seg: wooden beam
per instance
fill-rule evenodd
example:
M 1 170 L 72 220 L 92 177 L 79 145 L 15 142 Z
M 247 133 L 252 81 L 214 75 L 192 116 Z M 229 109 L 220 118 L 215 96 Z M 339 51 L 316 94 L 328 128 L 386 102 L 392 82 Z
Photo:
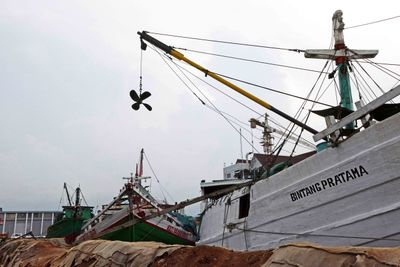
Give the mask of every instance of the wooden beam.
M 377 108 L 392 99 L 399 95 L 400 95 L 400 85 L 399 85 L 373 101 L 362 107 L 358 110 L 352 113 L 330 127 L 318 133 L 313 136 L 314 141 L 318 141 L 324 138 L 335 131 L 340 129 L 346 125 L 364 116 Z

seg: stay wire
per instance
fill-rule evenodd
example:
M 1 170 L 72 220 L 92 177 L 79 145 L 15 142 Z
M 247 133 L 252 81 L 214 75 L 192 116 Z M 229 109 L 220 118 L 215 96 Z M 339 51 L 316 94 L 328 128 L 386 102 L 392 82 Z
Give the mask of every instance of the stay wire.
M 382 66 L 379 64 L 372 61 L 373 60 L 366 59 L 366 61 L 365 62 L 370 64 L 376 68 L 380 70 L 389 76 L 398 81 L 400 81 L 400 79 L 396 77 L 395 76 L 397 76 L 400 77 L 400 74 L 397 73 L 387 68 Z M 392 75 L 396 75 L 394 76 Z
M 179 68 L 183 69 L 185 71 L 190 74 L 197 79 L 201 81 L 207 85 L 211 87 L 219 92 L 237 103 L 248 109 L 261 117 L 264 116 L 264 115 L 255 110 L 242 102 L 241 102 L 223 91 L 205 80 L 199 77 L 192 72 L 176 63 L 174 64 L 180 67 Z
M 329 63 L 328 59 L 325 63 L 314 84 L 310 90 L 306 98 L 309 99 L 316 86 L 322 75 L 327 67 Z M 287 135 L 286 134 L 286 139 L 281 140 L 283 139 L 283 134 L 281 137 L 279 141 L 279 142 L 282 140 L 282 146 L 292 131 L 296 131 L 298 127 L 294 127 L 297 125 L 292 124 L 290 131 L 289 128 L 291 124 L 289 124 L 285 131 L 289 131 Z M 305 100 L 300 107 L 296 113 L 294 117 L 298 119 L 300 118 L 301 111 L 304 110 L 305 107 L 308 102 Z M 312 103 L 310 110 L 316 105 L 315 101 L 318 97 L 320 91 L 322 87 L 324 81 L 326 77 L 326 74 L 325 77 L 323 81 L 322 81 L 318 91 L 314 99 L 314 101 L 311 101 Z M 308 113 L 303 121 L 306 120 L 304 123 L 308 120 L 310 111 L 308 111 Z M 300 136 L 303 131 L 303 127 L 299 135 Z
M 160 182 L 154 170 L 151 165 L 146 153 L 144 151 L 143 155 L 144 154 L 146 161 L 149 166 L 151 171 L 155 178 L 157 182 L 160 186 L 161 192 L 163 196 L 166 203 L 168 203 L 167 199 L 163 191 L 165 190 L 166 193 L 167 193 L 171 200 L 175 202 L 174 198 L 170 195 L 168 191 L 164 188 L 163 187 Z M 163 188 L 164 190 L 162 190 Z
M 236 227 L 237 230 L 257 233 L 264 234 L 271 234 L 286 235 L 301 236 L 322 237 L 343 238 L 355 239 L 370 240 L 381 240 L 396 241 L 400 241 L 400 239 L 391 238 L 387 238 L 359 236 L 338 235 L 321 234 L 305 233 L 284 232 L 266 231 L 265 231 L 250 229 Z
M 88 205 L 88 204 L 86 200 L 82 191 L 81 192 L 82 199 L 86 205 L 87 207 Z
M 243 43 L 228 41 L 219 40 L 202 38 L 186 36 L 170 34 L 154 32 L 147 32 L 154 35 L 168 36 L 171 37 L 201 41 L 210 42 L 227 44 L 234 45 L 251 47 L 260 48 L 270 49 L 281 50 L 287 51 L 300 53 L 301 52 L 305 52 L 305 50 L 297 49 L 293 49 L 281 47 L 273 46 L 260 45 L 256 44 Z
M 261 64 L 275 66 L 280 67 L 293 69 L 311 72 L 315 72 L 318 73 L 321 71 L 316 70 L 299 67 L 292 66 L 274 63 L 273 63 L 262 61 L 251 59 L 249 59 L 238 57 L 226 55 L 213 53 L 202 51 L 183 48 L 173 47 L 176 49 L 187 51 L 195 53 L 204 54 L 219 57 L 226 58 L 243 61 L 248 62 Z
M 181 72 L 186 78 L 187 80 L 191 82 L 194 87 L 203 95 L 214 109 L 228 122 L 235 131 L 239 133 L 239 135 L 243 137 L 246 142 L 251 146 L 253 146 L 253 145 L 247 138 L 243 136 L 240 132 L 231 122 L 219 109 L 215 106 L 203 92 L 196 86 L 194 84 L 182 71 L 180 68 L 180 66 L 173 61 L 172 58 L 168 57 L 168 59 L 172 60 L 172 62 Z M 175 74 L 184 84 L 191 92 L 193 92 L 187 84 L 183 80 L 178 74 L 175 70 L 173 70 L 171 66 L 168 64 L 167 63 L 160 53 L 156 50 L 157 54 L 158 52 L 159 54 L 167 65 Z M 253 148 L 258 152 L 259 152 L 254 146 Z
M 308 99 L 310 98 L 312 93 L 317 85 L 321 77 L 328 65 L 329 61 L 330 60 L 327 60 L 324 65 L 324 66 L 321 71 L 306 97 L 306 99 Z M 304 109 L 307 102 L 305 99 L 302 104 L 296 113 L 294 117 L 298 119 L 300 116 L 302 110 Z M 317 99 L 319 93 L 321 89 L 322 83 L 317 93 L 315 98 L 313 99 Z M 311 101 L 312 103 L 311 109 L 314 107 L 315 103 L 316 102 Z M 286 129 L 286 131 L 289 129 L 290 125 L 290 123 Z M 331 105 L 330 107 L 332 107 Z M 325 76 L 326 78 L 326 75 Z
M 360 80 L 359 78 L 360 89 L 364 95 L 368 102 L 370 102 L 372 98 L 373 99 L 377 98 L 377 97 L 374 92 L 365 79 L 361 74 L 357 68 L 353 68 L 353 72 L 354 71 L 358 74 L 356 75 L 362 79 Z M 351 75 L 350 78 L 352 79 Z
M 328 104 L 316 101 L 310 100 L 310 99 L 298 96 L 288 93 L 280 91 L 264 86 L 249 82 L 229 76 L 219 73 L 213 72 L 216 74 L 222 77 L 226 78 L 239 82 L 256 87 L 270 91 L 284 95 L 299 99 L 310 102 L 312 102 L 326 106 L 330 107 L 334 107 L 333 106 Z
M 201 79 L 204 82 L 216 89 L 220 92 L 229 97 L 235 101 L 241 104 L 241 105 L 245 105 L 244 104 L 238 101 L 230 96 L 226 94 L 220 90 L 213 86 Z M 269 89 L 278 93 L 289 95 L 294 97 L 298 97 L 290 94 L 280 92 L 276 90 L 269 88 L 265 88 L 264 86 L 264 89 Z M 247 106 L 246 107 L 250 109 L 254 112 L 259 114 L 261 117 L 262 115 Z M 318 103 L 320 104 L 332 107 L 333 106 L 323 103 Z M 245 139 L 249 144 L 249 142 L 245 137 Z M 305 99 L 300 97 L 301 99 L 306 100 L 308 99 Z M 173 59 L 169 57 L 167 57 L 170 59 Z M 188 85 L 185 82 L 186 86 Z M 247 82 L 241 81 L 245 83 Z M 237 131 L 236 127 L 235 130 Z M 189 73 L 191 73 L 193 75 L 190 71 Z M 176 62 L 175 64 L 177 65 Z M 221 76 L 223 76 L 222 74 Z M 255 86 L 257 86 L 256 84 Z M 250 145 L 252 145 L 251 143 Z
M 173 62 L 185 77 L 187 79 L 191 82 L 192 86 L 194 86 L 207 100 L 210 104 L 217 112 L 219 114 L 231 125 L 231 127 L 235 129 L 235 131 L 239 133 L 239 137 L 240 135 L 250 146 L 254 146 L 253 145 L 247 138 L 242 135 L 241 131 L 236 128 L 232 123 L 212 102 L 194 83 L 189 79 L 187 75 L 183 73 L 183 72 L 175 62 Z M 254 149 L 258 152 L 258 151 L 255 147 Z
M 358 92 L 360 101 L 362 100 L 362 95 L 360 89 L 360 87 L 358 81 L 357 76 L 356 76 L 354 71 L 352 71 L 353 77 L 352 81 L 353 80 L 354 80 L 353 82 L 356 86 L 356 88 Z M 354 65 L 351 63 L 350 61 L 351 65 Z M 350 77 L 351 79 L 351 76 Z
M 359 61 L 355 61 L 366 74 L 373 82 L 381 92 L 383 94 L 385 94 L 385 92 L 379 85 L 372 77 L 364 68 L 360 63 L 357 62 Z
M 377 62 L 373 62 L 373 61 L 369 59 L 367 60 L 372 62 L 370 63 L 381 65 L 393 66 L 400 67 L 400 64 L 392 63 L 387 63 Z M 363 61 L 365 62 L 361 61 L 361 63 L 366 63 L 370 64 L 369 62 Z
M 365 26 L 378 23 L 383 22 L 390 20 L 397 19 L 395 18 L 400 18 L 400 15 L 396 16 L 395 16 L 379 20 L 366 23 L 361 24 L 348 27 L 343 28 L 345 29 L 349 29 Z
M 178 67 L 181 68 L 182 68 L 189 73 L 198 79 L 207 84 L 207 85 L 212 87 L 221 93 L 230 98 L 236 102 L 244 106 L 254 112 L 258 114 L 259 114 L 259 118 L 264 116 L 264 115 L 259 113 L 247 106 L 241 102 L 232 97 L 224 92 L 215 87 L 209 83 L 205 81 L 206 80 L 200 78 L 191 72 L 184 68 L 180 66 Z M 271 119 L 269 120 L 272 122 L 283 129 L 285 129 L 286 128 L 282 126 L 276 122 L 275 122 Z M 309 144 L 313 144 L 307 140 L 303 138 L 302 139 L 302 140 L 309 143 Z M 210 107 L 209 107 L 206 105 L 208 108 L 212 108 Z

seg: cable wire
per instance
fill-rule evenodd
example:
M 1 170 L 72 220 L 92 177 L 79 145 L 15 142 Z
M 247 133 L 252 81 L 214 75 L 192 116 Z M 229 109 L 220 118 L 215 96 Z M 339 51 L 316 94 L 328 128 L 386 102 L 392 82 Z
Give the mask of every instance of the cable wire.
M 213 56 L 226 58 L 243 61 L 267 65 L 275 66 L 280 67 L 293 69 L 311 72 L 314 72 L 318 73 L 321 71 L 300 67 L 298 67 L 268 62 L 251 59 L 249 59 L 238 57 L 220 54 L 213 53 L 196 50 L 189 49 L 185 48 L 181 48 L 173 47 L 176 49 L 192 52 L 196 53 L 209 55 Z
M 251 47 L 262 48 L 268 49 L 283 50 L 287 51 L 300 53 L 301 52 L 305 52 L 305 50 L 297 49 L 293 49 L 281 47 L 273 46 L 260 45 L 256 44 L 242 43 L 229 41 L 225 41 L 212 39 L 201 38 L 193 37 L 178 35 L 162 33 L 154 32 L 147 32 L 155 35 L 159 35 L 173 37 L 185 39 L 189 39 L 193 40 L 209 42 L 219 43 L 235 45 Z
M 379 20 L 366 23 L 361 24 L 348 27 L 343 28 L 345 29 L 349 29 L 365 26 L 378 23 L 383 22 L 394 19 L 399 18 L 400 18 L 400 15 L 399 15 L 397 16 L 396 16 L 384 19 Z
M 144 151 L 143 153 L 144 155 L 147 163 L 149 166 L 157 182 L 160 186 L 161 192 L 163 196 L 166 203 L 168 203 L 165 195 L 162 189 L 163 189 L 163 187 L 160 182 L 157 176 L 152 167 L 152 165 L 151 165 L 146 153 Z M 175 202 L 174 198 L 170 195 L 168 191 L 164 188 L 165 192 L 167 193 L 171 200 L 173 200 Z

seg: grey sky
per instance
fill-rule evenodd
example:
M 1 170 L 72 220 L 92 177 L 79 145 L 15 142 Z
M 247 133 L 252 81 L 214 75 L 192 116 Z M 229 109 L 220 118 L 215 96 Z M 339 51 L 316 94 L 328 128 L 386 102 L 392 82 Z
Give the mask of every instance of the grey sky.
M 139 39 L 136 32 L 144 30 L 182 35 L 293 48 L 328 48 L 330 42 L 332 13 L 342 8 L 346 25 L 353 25 L 399 15 L 400 5 L 399 1 L 387 1 L 379 6 L 376 1 L 226 1 L 98 1 L 3 1 L 0 7 L 0 206 L 7 210 L 57 209 L 64 180 L 73 187 L 80 184 L 90 205 L 106 204 L 122 185 L 121 177 L 129 175 L 137 161 L 140 149 L 144 148 L 161 183 L 176 201 L 199 195 L 199 180 L 221 179 L 223 163 L 229 164 L 240 157 L 239 136 L 223 119 L 200 104 L 165 65 L 159 56 L 150 49 L 143 54 L 143 86 L 153 94 L 147 102 L 153 106 L 152 113 L 142 109 L 138 112 L 132 111 L 129 90 L 138 89 L 140 58 Z M 220 61 L 199 55 L 195 55 L 201 64 L 228 74 L 305 96 L 317 74 L 259 66 L 250 73 L 246 67 L 238 67 L 229 61 Z M 399 63 L 397 33 L 400 21 L 394 21 L 346 31 L 347 44 L 353 48 L 381 49 L 376 61 Z M 246 57 L 279 63 L 321 69 L 323 62 L 306 59 L 300 54 L 266 50 L 251 50 L 247 48 L 234 48 L 156 36 L 168 44 L 190 48 L 228 54 L 240 53 Z M 204 92 L 220 108 L 246 121 L 255 115 L 210 89 L 205 87 Z M 256 94 L 293 115 L 298 102 L 255 89 Z M 263 109 L 237 97 L 261 112 Z M 251 149 L 244 142 L 244 154 Z M 149 169 L 145 164 L 145 174 L 152 175 Z M 153 180 L 155 194 L 160 195 Z

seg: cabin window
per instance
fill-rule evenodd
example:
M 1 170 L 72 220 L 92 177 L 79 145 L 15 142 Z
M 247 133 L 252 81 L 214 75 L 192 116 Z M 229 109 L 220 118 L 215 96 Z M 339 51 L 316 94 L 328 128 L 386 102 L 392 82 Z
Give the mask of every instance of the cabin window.
M 231 178 L 231 174 L 229 172 L 226 176 L 227 178 Z
M 244 218 L 248 216 L 250 205 L 250 195 L 249 193 L 240 197 L 239 202 L 239 219 L 242 218 Z

